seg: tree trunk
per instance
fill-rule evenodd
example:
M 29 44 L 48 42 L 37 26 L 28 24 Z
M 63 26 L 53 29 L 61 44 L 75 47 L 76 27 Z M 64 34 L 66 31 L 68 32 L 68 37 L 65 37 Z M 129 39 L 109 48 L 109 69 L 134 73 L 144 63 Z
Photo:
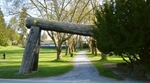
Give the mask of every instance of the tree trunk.
M 28 74 L 32 72 L 33 69 L 34 71 L 33 65 L 36 64 L 37 66 L 38 58 L 37 60 L 38 56 L 37 58 L 38 52 L 38 51 L 40 51 L 35 48 L 38 47 L 39 43 L 39 39 L 40 37 L 39 36 L 40 32 L 41 32 L 39 27 L 33 26 L 32 25 L 30 32 L 26 47 L 25 46 L 25 51 L 24 51 L 22 63 L 20 69 L 18 73 L 21 74 Z
M 66 49 L 65 56 L 68 56 L 69 52 L 69 48 L 66 44 Z
M 72 48 L 70 46 L 69 49 L 69 54 L 73 52 Z
M 61 50 L 57 50 L 57 60 L 60 60 L 61 58 Z
M 79 49 L 82 50 L 83 46 L 83 42 L 81 36 L 79 36 Z
M 92 46 L 88 44 L 89 50 L 89 52 L 92 52 Z
M 58 46 L 57 49 L 57 59 L 60 60 L 61 58 L 61 53 L 62 49 L 61 46 Z
M 74 52 L 77 52 L 77 48 L 76 45 L 73 45 Z
M 77 24 L 70 23 L 58 22 L 47 20 L 45 20 L 37 18 L 28 17 L 26 20 L 26 25 L 29 29 L 30 27 L 35 25 L 39 27 L 43 30 L 48 30 L 60 32 L 66 33 L 77 34 L 87 36 L 93 36 L 93 27 L 95 26 L 91 25 Z
M 39 54 L 40 46 L 40 42 L 41 30 L 40 31 L 38 43 L 34 52 L 35 59 L 34 62 L 33 66 L 32 71 L 38 71 L 38 66 Z
M 107 61 L 107 54 L 101 53 L 101 58 L 102 60 L 106 59 Z
M 77 52 L 78 46 L 77 48 L 78 36 L 79 38 L 78 34 L 74 39 L 73 37 L 73 47 L 75 52 Z
M 94 55 L 97 56 L 98 55 L 97 52 L 97 48 L 95 46 L 94 50 L 95 48 L 95 52 Z
M 92 52 L 92 39 L 91 38 L 93 37 L 90 37 L 89 41 L 88 42 L 89 52 Z
M 94 48 L 96 48 L 92 46 L 92 54 L 94 54 Z

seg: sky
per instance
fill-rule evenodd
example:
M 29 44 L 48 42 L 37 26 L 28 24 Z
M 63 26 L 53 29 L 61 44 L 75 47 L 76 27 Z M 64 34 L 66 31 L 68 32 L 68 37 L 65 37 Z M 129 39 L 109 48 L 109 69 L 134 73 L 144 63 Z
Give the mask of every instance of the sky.
M 5 23 L 8 23 L 10 19 L 12 16 L 13 15 L 9 15 L 5 12 L 7 11 L 5 7 L 6 5 L 3 3 L 10 1 L 11 2 L 11 0 L 0 0 L 0 6 L 2 13 L 3 11 L 5 21 L 7 22 Z M 9 3 L 10 4 L 6 4 L 10 6 L 12 3 Z M 20 1 L 22 0 L 17 0 Z M 26 0 L 26 1 L 27 1 L 28 0 Z
M 0 0 L 0 6 L 1 10 L 3 13 L 4 14 L 4 10 L 5 11 L 3 7 L 3 1 L 5 0 Z M 6 15 L 8 16 L 4 15 L 4 19 L 5 19 L 5 20 L 7 24 L 10 19 L 10 16 Z

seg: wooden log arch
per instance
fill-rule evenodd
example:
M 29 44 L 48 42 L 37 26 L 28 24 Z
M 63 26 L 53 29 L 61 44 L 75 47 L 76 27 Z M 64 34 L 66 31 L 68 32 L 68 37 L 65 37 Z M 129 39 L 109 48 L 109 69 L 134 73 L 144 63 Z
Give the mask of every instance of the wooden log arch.
M 21 74 L 29 74 L 33 72 L 34 71 L 38 71 L 38 61 L 40 45 L 40 38 L 41 30 L 48 30 L 60 32 L 66 33 L 77 34 L 87 36 L 93 36 L 93 25 L 76 24 L 71 23 L 59 22 L 51 21 L 38 18 L 34 18 L 30 17 L 26 19 L 26 27 L 30 29 L 30 31 L 26 46 L 24 51 L 21 65 L 18 73 Z

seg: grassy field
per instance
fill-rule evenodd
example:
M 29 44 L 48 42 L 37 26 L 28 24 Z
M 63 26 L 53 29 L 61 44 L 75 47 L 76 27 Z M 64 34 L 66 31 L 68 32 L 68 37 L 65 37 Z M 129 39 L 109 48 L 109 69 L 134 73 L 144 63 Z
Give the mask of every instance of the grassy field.
M 124 79 L 115 74 L 109 69 L 103 66 L 102 64 L 107 63 L 122 63 L 125 61 L 121 60 L 123 59 L 118 56 L 108 56 L 108 60 L 101 60 L 101 59 L 100 55 L 96 56 L 95 56 L 92 54 L 88 52 L 87 53 L 88 55 L 93 64 L 98 70 L 100 73 L 100 75 L 102 75 L 109 78 L 113 78 L 118 80 L 122 80 Z
M 56 50 L 54 49 L 46 49 L 42 48 L 40 49 L 39 62 L 39 71 L 30 75 L 17 75 L 17 73 L 20 67 L 22 59 L 22 55 L 23 55 L 24 48 L 20 47 L 12 46 L 8 46 L 10 47 L 0 47 L 0 78 L 13 78 L 20 79 L 25 78 L 40 77 L 55 76 L 63 74 L 71 70 L 72 70 L 73 66 L 72 57 L 68 56 L 63 56 L 63 57 L 62 60 L 57 61 L 56 58 Z M 96 68 L 99 70 L 101 76 L 102 75 L 110 78 L 114 78 L 120 80 L 122 80 L 123 79 L 113 73 L 112 71 L 102 66 L 104 65 L 101 64 L 106 63 L 122 63 L 123 61 L 120 57 L 114 56 L 110 56 L 109 55 L 108 60 L 102 61 L 100 60 L 100 56 L 95 56 L 88 52 L 87 52 L 89 57 Z M 6 58 L 4 61 L 3 57 L 3 53 L 6 52 Z M 63 49 L 62 54 L 63 55 L 64 55 L 65 51 Z M 75 52 L 74 56 L 76 54 Z
M 8 47 L 0 47 L 0 78 L 23 78 L 40 77 L 54 76 L 58 75 L 63 74 L 69 71 L 73 68 L 73 64 L 72 60 L 73 58 L 68 56 L 64 56 L 60 61 L 55 60 L 56 58 L 56 50 L 54 49 L 40 49 L 39 62 L 39 71 L 30 75 L 18 75 L 16 74 L 18 71 L 20 67 L 22 59 L 22 55 L 23 55 L 24 48 L 20 47 L 10 46 Z M 6 58 L 4 61 L 3 57 L 3 53 L 6 52 Z M 62 54 L 63 56 L 65 52 L 65 51 L 63 49 Z

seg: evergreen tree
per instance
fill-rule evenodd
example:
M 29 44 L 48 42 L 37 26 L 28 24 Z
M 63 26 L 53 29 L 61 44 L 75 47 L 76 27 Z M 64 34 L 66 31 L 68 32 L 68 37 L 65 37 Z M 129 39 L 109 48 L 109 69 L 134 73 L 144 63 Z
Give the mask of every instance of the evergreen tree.
M 6 29 L 7 31 L 7 35 L 6 35 L 8 39 L 9 37 L 10 42 L 11 40 L 12 45 L 14 45 L 18 44 L 19 39 L 19 35 L 18 34 L 15 30 L 15 29 L 10 26 L 12 25 L 8 25 Z
M 6 35 L 6 31 L 7 33 L 5 26 L 6 28 L 6 26 L 3 13 L 2 12 L 0 8 L 0 44 L 1 46 L 5 46 L 9 45 L 9 40 Z
M 20 31 L 21 29 L 20 38 L 20 42 L 24 47 L 26 43 L 27 31 L 25 24 L 25 19 L 27 15 L 26 14 L 26 8 L 23 7 L 21 13 L 20 14 L 19 21 Z
M 13 45 L 14 45 L 18 44 L 19 40 L 18 27 L 18 23 L 16 17 L 12 17 L 10 20 L 9 24 L 8 24 L 7 28 L 10 32 L 8 36 L 9 36 L 10 40 L 11 40 Z
M 95 23 L 97 27 L 94 31 L 94 37 L 97 41 L 98 48 L 101 52 L 109 54 L 110 53 L 114 53 L 114 54 L 122 56 L 123 59 L 125 60 L 124 56 L 127 56 L 132 64 L 133 62 L 137 61 L 139 61 L 143 64 L 148 65 L 150 66 L 150 42 L 150 36 L 149 38 L 150 30 L 150 9 L 150 5 L 148 1 L 142 0 L 114 0 L 116 1 L 112 0 L 109 2 L 105 2 L 105 4 L 100 7 L 96 10 L 96 19 Z M 139 55 L 139 59 L 138 57 Z

